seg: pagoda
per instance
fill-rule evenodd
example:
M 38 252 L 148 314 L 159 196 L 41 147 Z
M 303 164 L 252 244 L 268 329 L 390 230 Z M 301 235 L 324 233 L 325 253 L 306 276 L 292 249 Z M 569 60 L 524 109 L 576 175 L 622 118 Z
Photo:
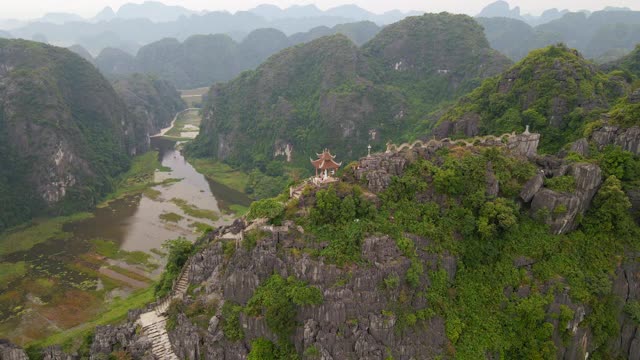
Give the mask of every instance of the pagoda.
M 343 164 L 335 162 L 335 155 L 332 155 L 328 149 L 325 149 L 322 154 L 317 154 L 318 158 L 316 161 L 310 158 L 311 164 L 315 167 L 316 171 L 316 178 L 320 178 L 323 181 L 330 179 L 332 175 L 334 175 L 336 171 Z

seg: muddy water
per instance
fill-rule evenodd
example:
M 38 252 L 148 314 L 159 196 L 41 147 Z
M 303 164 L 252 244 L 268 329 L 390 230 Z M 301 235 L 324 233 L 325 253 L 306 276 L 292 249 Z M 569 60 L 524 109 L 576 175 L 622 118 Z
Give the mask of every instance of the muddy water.
M 193 240 L 197 237 L 193 226 L 197 221 L 214 227 L 230 223 L 233 219 L 227 213 L 231 204 L 247 205 L 249 201 L 245 195 L 211 182 L 193 168 L 176 147 L 176 142 L 159 138 L 152 138 L 152 147 L 158 151 L 163 166 L 172 169 L 168 172 L 156 172 L 154 180 L 158 183 L 168 179 L 177 179 L 173 183 L 155 186 L 153 189 L 161 193 L 155 200 L 141 194 L 110 203 L 108 207 L 96 210 L 94 218 L 67 225 L 64 230 L 74 233 L 75 237 L 85 239 L 104 238 L 117 242 L 124 251 L 149 251 L 154 248 L 159 249 L 166 240 L 182 237 Z M 220 215 L 220 219 L 216 221 L 193 217 L 186 214 L 171 199 L 180 199 L 200 209 L 216 211 Z M 163 221 L 159 216 L 169 213 L 178 214 L 184 218 L 176 223 Z M 224 201 L 217 201 L 220 196 Z
M 92 239 L 103 239 L 115 242 L 122 250 L 150 252 L 162 265 L 163 260 L 149 250 L 159 249 L 166 240 L 184 237 L 194 241 L 198 236 L 193 225 L 197 222 L 207 224 L 214 227 L 232 222 L 234 216 L 228 215 L 230 206 L 234 204 L 248 206 L 250 202 L 245 195 L 215 182 L 209 181 L 192 167 L 177 148 L 175 142 L 159 138 L 152 138 L 152 147 L 158 151 L 161 162 L 169 171 L 157 171 L 154 176 L 157 183 L 171 178 L 175 181 L 152 188 L 160 194 L 151 198 L 142 194 L 132 195 L 111 202 L 106 206 L 95 210 L 92 218 L 64 225 L 63 230 L 73 235 L 65 240 L 53 239 L 36 245 L 28 251 L 11 254 L 0 260 L 10 262 L 25 261 L 29 268 L 27 277 L 4 291 L 0 290 L 0 300 L 12 290 L 26 296 L 27 302 L 15 303 L 12 307 L 18 305 L 29 310 L 20 315 L 0 320 L 0 338 L 7 337 L 21 344 L 57 329 L 68 327 L 46 311 L 52 311 L 61 318 L 72 317 L 74 310 L 66 311 L 59 294 L 70 294 L 81 289 L 89 294 L 97 294 L 101 283 L 68 265 L 80 263 L 97 271 L 105 270 L 104 266 L 99 269 L 85 259 L 92 250 Z M 190 216 L 174 203 L 171 199 L 180 199 L 197 208 L 214 211 L 221 216 L 215 221 Z M 32 302 L 30 289 L 24 285 L 43 278 L 52 280 L 55 285 L 54 290 Z M 105 298 L 106 302 L 112 296 L 126 296 L 135 286 L 113 289 Z M 160 214 L 176 213 L 183 218 L 175 223 L 161 220 Z M 161 271 L 161 267 L 145 276 L 157 277 Z M 7 309 L 0 308 L 0 314 L 8 315 Z M 88 306 L 95 307 L 100 306 L 99 302 Z M 43 319 L 50 325 L 45 326 Z

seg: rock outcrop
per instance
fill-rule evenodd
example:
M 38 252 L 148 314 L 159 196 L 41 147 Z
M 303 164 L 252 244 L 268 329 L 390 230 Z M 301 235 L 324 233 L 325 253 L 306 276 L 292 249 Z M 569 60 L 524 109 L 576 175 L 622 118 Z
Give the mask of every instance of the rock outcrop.
M 134 118 L 133 123 L 129 130 L 135 134 L 135 142 L 137 152 L 141 153 L 148 150 L 149 144 L 149 137 L 160 132 L 161 129 L 168 127 L 176 114 L 186 108 L 186 104 L 182 99 L 179 92 L 169 82 L 153 78 L 149 76 L 139 74 L 135 74 L 125 78 L 119 79 L 113 82 L 113 86 L 120 98 L 122 98 L 127 108 Z
M 213 298 L 244 305 L 261 283 L 274 273 L 285 277 L 292 276 L 325 290 L 323 305 L 302 307 L 297 313 L 297 323 L 302 324 L 291 338 L 299 354 L 314 346 L 326 359 L 360 358 L 365 359 L 382 359 L 391 351 L 402 359 L 435 357 L 443 353 L 446 342 L 443 319 L 436 316 L 426 322 L 424 327 L 413 328 L 400 335 L 394 331 L 395 319 L 393 315 L 384 315 L 383 310 L 387 309 L 398 295 L 396 291 L 385 292 L 380 290 L 380 285 L 388 276 L 404 276 L 411 262 L 400 253 L 393 239 L 386 237 L 370 237 L 364 240 L 362 256 L 371 263 L 373 267 L 355 269 L 350 272 L 311 258 L 307 254 L 300 257 L 291 254 L 283 256 L 279 250 L 296 248 L 299 234 L 292 226 L 289 230 L 279 229 L 260 240 L 257 247 L 250 251 L 240 247 L 231 258 L 225 258 L 224 248 L 220 242 L 215 242 L 193 257 L 190 273 L 193 285 L 204 285 L 198 297 Z M 211 318 L 206 331 L 196 326 L 185 316 L 179 315 L 176 328 L 170 332 L 170 337 L 181 359 L 195 360 L 200 359 L 244 359 L 248 353 L 251 341 L 261 337 L 277 341 L 263 318 L 240 315 L 240 323 L 244 333 L 244 340 L 233 342 L 225 339 L 218 314 Z M 441 261 L 440 256 L 424 253 L 420 250 L 421 256 L 433 270 Z M 419 250 L 428 244 L 426 239 L 414 238 Z M 455 266 L 449 266 L 450 277 L 455 277 Z
M 532 199 L 531 204 L 531 212 L 533 216 L 538 216 L 544 213 L 545 221 L 551 226 L 551 231 L 555 234 L 562 234 L 576 229 L 578 225 L 578 221 L 588 208 L 594 196 L 602 183 L 602 171 L 597 165 L 585 163 L 576 163 L 568 167 L 567 174 L 575 178 L 576 187 L 574 192 L 568 193 L 556 191 L 546 188 L 540 188 L 540 174 L 536 175 L 527 185 L 521 194 L 522 200 Z M 531 193 L 538 187 L 538 191 L 531 198 Z
M 27 360 L 29 359 L 26 353 L 22 349 L 7 341 L 0 339 L 0 360 Z
M 636 155 L 640 155 L 640 127 L 635 126 L 630 128 L 623 128 L 616 126 L 607 125 L 595 130 L 591 135 L 592 141 L 596 143 L 599 148 L 601 149 L 609 145 L 615 145 L 620 146 L 623 150 L 632 152 Z
M 373 154 L 360 159 L 354 173 L 356 180 L 365 183 L 370 191 L 377 193 L 387 188 L 394 176 L 401 176 L 406 166 L 417 159 L 428 159 L 434 156 L 437 150 L 444 148 L 464 147 L 468 148 L 481 147 L 504 147 L 514 155 L 529 158 L 536 157 L 537 149 L 541 135 L 527 132 L 520 134 L 505 134 L 501 136 L 487 136 L 468 139 L 453 140 L 449 139 L 423 141 L 419 140 L 412 143 L 406 143 L 399 145 L 388 143 L 386 152 Z M 497 193 L 495 189 L 486 191 Z
M 99 354 L 108 355 L 117 350 L 121 350 L 128 351 L 134 358 L 139 359 L 144 358 L 145 354 L 150 351 L 151 347 L 150 341 L 147 337 L 136 334 L 136 324 L 129 322 L 119 326 L 115 326 L 109 325 L 96 327 L 93 342 L 91 346 L 91 350 L 92 358 L 100 356 Z

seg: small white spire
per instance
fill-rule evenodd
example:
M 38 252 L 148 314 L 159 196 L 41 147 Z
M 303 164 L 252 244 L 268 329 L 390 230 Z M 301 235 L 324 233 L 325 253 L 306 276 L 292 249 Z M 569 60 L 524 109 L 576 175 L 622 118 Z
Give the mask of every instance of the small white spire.
M 368 155 L 366 156 L 370 157 L 371 149 L 372 148 L 370 144 L 369 144 L 367 148 L 368 150 Z
M 526 128 L 524 133 L 522 134 L 526 135 L 530 135 L 530 125 L 526 125 Z

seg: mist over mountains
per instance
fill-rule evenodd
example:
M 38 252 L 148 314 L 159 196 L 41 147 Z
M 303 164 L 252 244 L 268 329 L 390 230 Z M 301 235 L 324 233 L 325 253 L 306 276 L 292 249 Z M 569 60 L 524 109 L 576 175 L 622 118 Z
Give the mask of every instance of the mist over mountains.
M 271 28 L 254 30 L 239 43 L 227 35 L 220 34 L 212 35 L 194 35 L 182 42 L 174 38 L 165 38 L 142 47 L 135 56 L 121 49 L 110 47 L 105 48 L 94 60 L 86 50 L 78 45 L 69 48 L 93 63 L 108 77 L 117 78 L 139 72 L 154 75 L 171 82 L 176 86 L 184 89 L 209 86 L 214 83 L 231 80 L 241 72 L 255 68 L 272 55 L 288 47 L 312 41 L 321 37 L 340 33 L 346 36 L 357 45 L 361 45 L 373 38 L 382 29 L 372 22 L 365 21 L 354 23 L 338 25 L 331 28 L 323 26 L 287 37 L 283 32 Z
M 140 46 L 168 37 L 176 38 L 181 41 L 194 34 L 226 34 L 237 40 L 241 40 L 252 31 L 261 28 L 275 28 L 289 35 L 307 31 L 320 26 L 332 27 L 339 24 L 363 21 L 372 21 L 379 25 L 389 24 L 420 12 L 405 13 L 397 10 L 378 15 L 354 5 L 345 5 L 323 11 L 314 5 L 294 6 L 284 9 L 271 5 L 261 5 L 253 9 L 232 13 L 224 11 L 198 12 L 179 6 L 168 6 L 158 2 L 147 1 L 141 4 L 125 4 L 116 11 L 108 6 L 90 19 L 83 19 L 76 14 L 52 13 L 26 23 L 0 21 L 0 28 L 10 32 L 12 37 L 32 39 L 38 34 L 47 34 L 46 38 L 49 43 L 60 46 L 81 45 L 95 55 L 106 47 L 117 47 L 134 54 Z

